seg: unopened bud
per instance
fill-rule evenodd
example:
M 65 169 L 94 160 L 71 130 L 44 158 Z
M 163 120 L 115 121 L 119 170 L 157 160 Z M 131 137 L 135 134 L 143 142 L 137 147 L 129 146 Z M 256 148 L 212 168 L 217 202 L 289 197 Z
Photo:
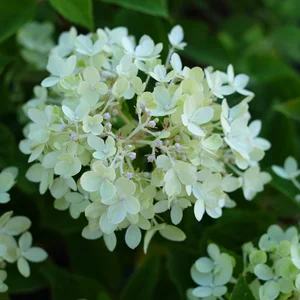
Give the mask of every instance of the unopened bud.
M 128 179 L 132 179 L 133 176 L 132 173 L 128 172 L 127 171 L 126 176 Z
M 108 112 L 104 114 L 103 117 L 105 120 L 109 120 L 111 117 L 111 116 Z
M 150 121 L 148 124 L 149 127 L 154 128 L 156 125 L 155 121 Z
M 136 158 L 136 154 L 137 153 L 133 152 L 129 154 L 129 157 L 132 161 L 133 160 Z
M 147 161 L 149 162 L 153 162 L 155 160 L 155 156 L 154 155 L 150 155 L 149 157 L 148 155 Z

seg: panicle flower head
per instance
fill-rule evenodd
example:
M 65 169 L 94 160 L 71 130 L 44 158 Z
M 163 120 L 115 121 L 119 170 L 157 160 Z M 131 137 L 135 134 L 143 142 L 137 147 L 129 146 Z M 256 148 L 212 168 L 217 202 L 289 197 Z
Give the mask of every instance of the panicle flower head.
M 24 130 L 25 138 L 20 144 L 21 151 L 29 156 L 29 162 L 33 162 L 26 175 L 29 180 L 39 183 L 40 194 L 49 190 L 54 199 L 54 206 L 60 210 L 67 210 L 74 219 L 82 214 L 87 218 L 87 225 L 81 233 L 86 239 L 94 239 L 103 237 L 108 249 L 113 250 L 117 245 L 116 231 L 125 230 L 125 241 L 130 248 L 136 248 L 142 240 L 142 232 L 145 231 L 144 246 L 145 251 L 156 231 L 169 240 L 182 241 L 186 236 L 177 226 L 183 218 L 185 209 L 191 206 L 198 221 L 206 214 L 213 218 L 221 218 L 223 209 L 235 207 L 235 203 L 230 197 L 230 193 L 242 187 L 246 199 L 251 200 L 271 178 L 268 174 L 260 171 L 259 162 L 270 147 L 270 142 L 258 136 L 262 123 L 258 120 L 250 122 L 249 104 L 254 95 L 245 88 L 250 78 L 244 74 L 235 75 L 233 68 L 230 64 L 226 73 L 210 68 L 203 70 L 199 67 L 187 68 L 176 51 L 186 47 L 182 26 L 176 25 L 169 34 L 169 54 L 164 64 L 160 55 L 164 46 L 145 34 L 137 42 L 124 27 L 98 29 L 96 33 L 78 34 L 75 28 L 61 34 L 57 45 L 52 48 L 46 68 L 49 74 L 34 91 L 34 97 L 23 109 L 29 120 Z M 235 93 L 240 95 L 240 103 L 233 107 L 229 96 Z M 168 211 L 173 225 L 168 225 L 160 214 Z M 218 286 L 212 293 L 222 293 L 225 289 Z M 1 192 L 6 193 L 5 186 Z
M 246 270 L 256 276 L 257 283 L 255 286 L 255 293 L 259 295 L 260 300 L 268 299 L 272 300 L 277 299 L 287 299 L 291 297 L 299 297 L 300 287 L 300 254 L 299 231 L 294 227 L 290 227 L 285 231 L 277 225 L 273 225 L 268 228 L 267 233 L 263 234 L 259 240 L 258 247 L 255 247 L 251 242 L 244 245 L 243 248 Z

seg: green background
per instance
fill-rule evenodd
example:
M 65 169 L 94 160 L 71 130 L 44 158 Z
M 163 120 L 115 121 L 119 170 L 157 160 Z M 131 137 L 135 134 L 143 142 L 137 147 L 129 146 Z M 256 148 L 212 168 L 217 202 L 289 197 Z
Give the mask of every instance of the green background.
M 261 119 L 263 123 L 262 136 L 270 140 L 272 145 L 262 163 L 263 170 L 270 170 L 272 164 L 281 164 L 289 154 L 299 160 L 300 82 L 300 0 L 253 0 L 249 1 L 231 0 L 193 0 L 94 0 L 0 0 L 0 168 L 12 165 L 19 167 L 21 175 L 11 193 L 12 199 L 9 204 L 1 205 L 1 213 L 13 209 L 16 215 L 26 215 L 34 222 L 31 230 L 36 244 L 45 248 L 50 257 L 46 262 L 32 266 L 32 276 L 27 280 L 17 273 L 16 266 L 8 266 L 8 276 L 9 294 L 1 294 L 0 299 L 34 299 L 73 300 L 83 298 L 90 300 L 133 299 L 185 299 L 186 288 L 195 286 L 190 278 L 190 267 L 197 258 L 205 254 L 207 243 L 214 242 L 234 255 L 237 260 L 236 276 L 241 270 L 241 244 L 251 240 L 255 241 L 274 222 L 284 226 L 298 223 L 300 207 L 294 200 L 296 192 L 291 183 L 280 179 L 273 174 L 273 182 L 251 202 L 245 201 L 240 191 L 232 197 L 238 202 L 237 208 L 225 210 L 222 218 L 216 220 L 206 217 L 199 223 L 194 218 L 192 209 L 186 209 L 181 227 L 188 237 L 184 243 L 169 242 L 157 236 L 152 240 L 147 257 L 142 253 L 142 246 L 133 251 L 124 244 L 124 232 L 118 233 L 118 246 L 112 254 L 107 250 L 102 240 L 88 241 L 81 237 L 81 230 L 85 225 L 84 217 L 74 221 L 66 212 L 56 211 L 53 207 L 53 200 L 49 194 L 42 196 L 38 194 L 38 187 L 25 179 L 24 175 L 28 167 L 27 158 L 18 151 L 18 144 L 22 137 L 21 105 L 32 97 L 32 88 L 46 76 L 46 72 L 38 72 L 22 60 L 15 35 L 18 29 L 29 20 L 49 21 L 55 24 L 55 36 L 75 25 L 82 34 L 101 27 L 127 26 L 130 33 L 138 37 L 148 33 L 156 42 L 162 42 L 167 46 L 167 35 L 173 25 L 180 24 L 184 29 L 187 48 L 179 53 L 187 66 L 197 65 L 204 67 L 211 65 L 225 71 L 228 64 L 232 63 L 237 71 L 248 74 L 251 78 L 249 88 L 257 94 L 250 107 L 253 118 Z M 241 277 L 231 299 L 235 300 L 254 299 L 247 291 L 247 282 Z

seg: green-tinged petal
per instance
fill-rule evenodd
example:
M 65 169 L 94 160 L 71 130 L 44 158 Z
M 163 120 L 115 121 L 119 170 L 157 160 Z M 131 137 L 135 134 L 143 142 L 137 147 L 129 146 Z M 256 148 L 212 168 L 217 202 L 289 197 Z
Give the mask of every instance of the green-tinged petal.
M 104 200 L 108 200 L 114 197 L 114 196 L 116 192 L 116 188 L 112 183 L 107 180 L 104 180 L 101 185 L 100 192 L 101 196 L 103 199 Z
M 26 217 L 22 216 L 17 216 L 12 218 L 5 224 L 5 225 L 2 230 L 4 232 L 10 235 L 14 235 L 12 236 L 18 235 L 27 230 L 28 230 L 31 225 L 31 221 Z
M 137 225 L 134 225 L 132 224 L 127 228 L 125 236 L 125 241 L 129 248 L 130 247 L 132 249 L 136 248 L 139 244 L 142 238 L 141 231 Z
M 28 232 L 23 233 L 19 239 L 19 247 L 22 252 L 24 252 L 28 251 L 32 244 L 32 237 L 31 233 L 27 231 Z
M 186 236 L 184 232 L 180 229 L 174 226 L 170 225 L 165 225 L 164 228 L 160 229 L 159 232 L 163 237 L 169 240 L 174 241 L 179 241 L 177 242 L 184 241 L 186 238 Z
M 82 188 L 88 192 L 94 192 L 100 189 L 102 181 L 102 179 L 96 172 L 92 171 L 87 171 L 89 172 L 85 172 L 81 177 L 80 181 Z
M 28 277 L 30 276 L 30 268 L 29 264 L 26 259 L 25 259 L 22 257 L 20 257 L 17 262 L 17 266 L 20 273 L 22 275 L 27 278 Z
M 117 239 L 115 233 L 112 233 L 108 235 L 106 234 L 104 234 L 104 240 L 105 244 L 107 247 L 109 251 L 113 251 L 115 248 L 117 243 Z
M 195 263 L 195 265 L 198 271 L 203 273 L 207 273 L 212 271 L 214 266 L 214 262 L 210 259 L 207 257 L 200 257 Z
M 32 262 L 41 262 L 45 260 L 48 256 L 46 252 L 46 251 L 39 247 L 32 247 L 24 253 L 23 254 L 24 257 L 28 260 Z

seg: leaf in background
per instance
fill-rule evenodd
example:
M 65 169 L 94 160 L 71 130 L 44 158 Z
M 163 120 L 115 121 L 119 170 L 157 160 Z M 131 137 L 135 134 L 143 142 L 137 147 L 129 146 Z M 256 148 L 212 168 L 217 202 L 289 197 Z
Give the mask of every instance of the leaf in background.
M 20 274 L 18 270 L 17 269 L 16 265 L 8 264 L 6 268 L 7 270 L 8 276 L 6 282 L 6 283 L 9 287 L 9 292 L 15 294 L 29 293 L 33 293 L 40 290 L 45 288 L 48 284 L 44 276 L 41 276 L 41 274 L 39 270 L 41 265 L 37 264 L 31 264 L 30 269 L 31 267 L 31 273 L 30 277 L 26 278 Z
M 276 28 L 272 33 L 270 37 L 271 41 L 278 50 L 285 56 L 294 60 L 299 61 L 300 59 L 300 28 L 299 28 L 294 25 L 287 25 Z
M 1 123 L 0 124 L 0 168 L 6 167 L 8 163 L 12 162 L 15 154 L 15 151 L 17 147 L 13 133 L 12 133 L 8 127 Z
M 5 293 L 1 293 L 0 296 L 0 300 L 10 300 L 10 298 L 7 292 Z
M 5 1 L 0 1 L 0 10 L 1 14 L 0 23 L 0 43 L 4 40 L 15 33 L 21 26 L 34 17 L 36 6 L 37 0 L 10 0 L 9 2 Z
M 83 26 L 91 30 L 93 30 L 94 25 L 93 20 L 93 7 L 92 0 L 50 0 L 51 5 L 65 18 L 70 21 Z
M 160 266 L 160 259 L 157 254 L 156 255 L 148 256 L 139 269 L 137 269 L 129 280 L 120 298 L 122 300 L 142 299 L 145 300 L 152 300 L 152 294 L 159 278 Z
M 64 236 L 64 240 L 66 241 L 66 245 L 69 252 L 69 259 L 72 270 L 79 275 L 92 278 L 98 281 L 113 293 L 118 294 L 121 286 L 121 274 L 120 263 L 118 259 L 116 251 L 112 252 L 109 251 L 104 244 L 103 240 L 87 240 L 83 238 L 80 233 L 75 234 L 69 234 Z M 83 261 L 83 259 L 78 259 L 82 254 L 82 249 L 88 249 L 88 254 Z
M 285 158 L 291 155 L 298 158 L 297 131 L 294 121 L 285 117 L 285 116 L 272 110 L 265 114 L 263 121 L 262 120 L 263 126 L 262 131 L 260 135 L 270 141 L 272 146 L 270 150 L 267 151 L 261 165 L 264 167 L 268 167 L 275 164 L 281 165 Z
M 72 219 L 68 211 L 59 211 L 55 209 L 53 205 L 54 200 L 50 195 L 50 200 L 46 193 L 46 196 L 39 196 L 39 200 L 35 202 L 39 211 L 40 217 L 41 228 L 48 229 L 57 233 L 63 236 L 70 233 L 76 233 L 80 234 L 82 230 L 86 224 L 86 219 L 82 216 L 77 219 Z
M 123 9 L 118 10 L 114 16 L 114 26 L 124 26 L 125 23 L 127 25 L 130 34 L 134 35 L 138 38 L 145 34 L 149 35 L 156 43 L 162 42 L 164 45 L 168 45 L 168 38 L 167 36 L 168 32 L 166 28 L 165 24 L 162 19 L 158 18 L 153 18 L 153 16 L 140 13 L 136 11 L 121 8 Z M 130 20 L 130 22 L 127 21 Z
M 190 271 L 191 267 L 194 263 L 199 257 L 199 253 L 194 249 L 187 249 L 186 247 L 177 245 L 172 245 L 167 252 L 167 268 L 169 272 L 169 275 L 175 286 L 177 290 L 178 298 L 183 300 L 186 299 L 186 290 L 194 286 L 195 285 L 192 280 L 190 275 Z
M 299 98 L 293 99 L 289 101 L 279 104 L 274 106 L 274 109 L 282 113 L 286 116 L 296 120 L 299 121 L 300 121 L 300 96 Z
M 255 300 L 255 299 L 244 277 L 241 275 L 238 279 L 237 283 L 235 286 L 230 299 L 233 300 Z
M 183 20 L 179 20 L 177 23 L 183 26 L 185 36 L 184 41 L 188 43 L 183 52 L 184 55 L 198 63 L 204 65 L 212 65 L 217 68 L 225 69 L 230 62 L 230 59 L 220 41 L 215 38 L 215 35 L 209 28 L 206 24 L 200 21 Z
M 110 296 L 103 292 L 99 293 L 99 294 L 97 298 L 97 300 L 112 300 L 112 298 Z
M 41 269 L 42 273 L 49 283 L 51 288 L 52 300 L 73 300 L 83 298 L 90 300 L 97 300 L 100 292 L 103 292 L 103 287 L 93 279 L 77 275 L 57 266 L 52 262 L 48 259 Z
M 138 0 L 101 0 L 104 2 L 119 5 L 123 7 L 131 10 L 135 10 L 143 13 L 155 16 L 166 17 L 168 17 L 168 10 L 167 5 L 165 0 L 142 0 L 144 1 Z
M 267 82 L 269 82 L 275 79 L 287 77 L 291 77 L 295 76 L 299 78 L 297 74 L 293 68 L 289 65 L 284 62 L 279 58 L 275 55 L 265 54 L 256 54 L 249 57 L 247 63 L 248 70 L 243 71 L 252 77 L 256 79 L 258 84 L 262 85 Z M 289 85 L 285 88 L 289 89 Z
M 275 223 L 275 216 L 269 214 L 265 212 L 252 210 L 248 210 L 244 209 L 235 208 L 233 209 L 229 209 L 224 211 L 222 218 L 217 219 L 214 225 L 208 227 L 204 229 L 202 235 L 203 237 L 201 241 L 205 244 L 209 241 L 214 242 L 221 246 L 223 246 L 233 251 L 239 252 L 241 251 L 241 247 L 244 243 L 252 240 L 263 234 L 271 224 Z
M 273 171 L 269 170 L 269 173 L 272 174 L 272 180 L 270 183 L 270 184 L 273 188 L 277 190 L 283 194 L 287 197 L 295 201 L 295 197 L 299 192 L 297 188 L 295 187 L 291 181 L 281 178 L 275 174 L 274 173 Z

